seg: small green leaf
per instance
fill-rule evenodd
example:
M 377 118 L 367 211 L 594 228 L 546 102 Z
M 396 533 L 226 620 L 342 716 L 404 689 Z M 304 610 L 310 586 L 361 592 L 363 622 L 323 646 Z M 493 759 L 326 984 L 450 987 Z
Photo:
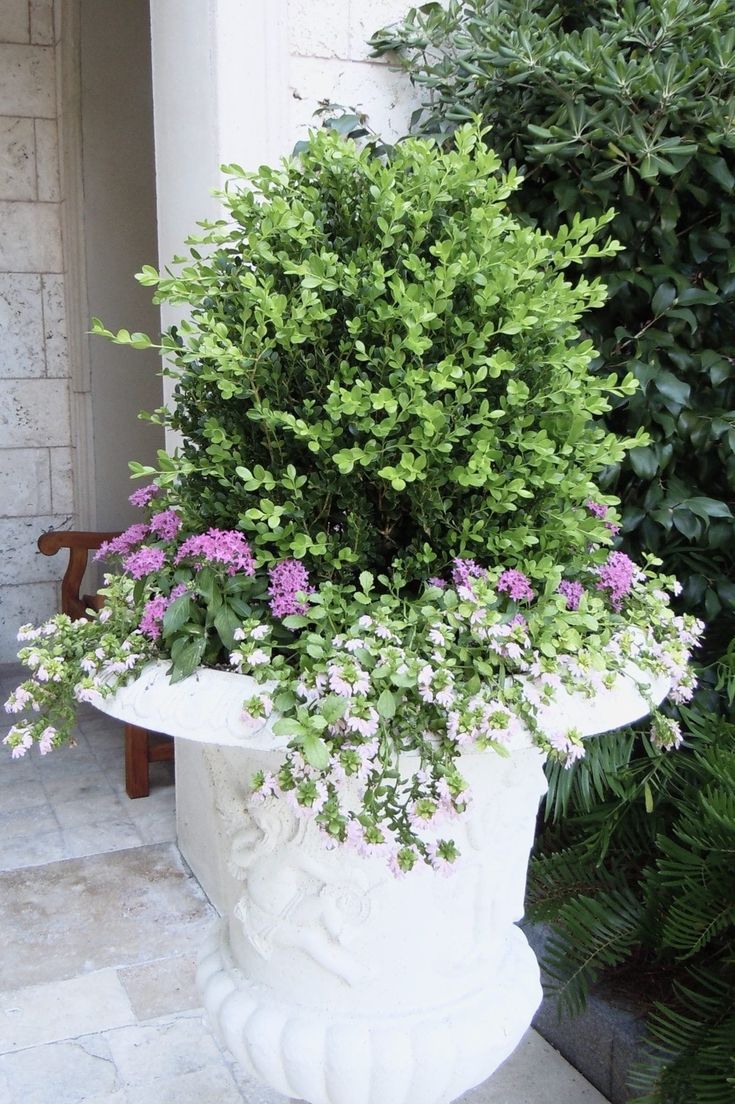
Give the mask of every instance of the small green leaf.
M 380 716 L 386 719 L 390 719 L 395 716 L 397 705 L 396 699 L 394 695 L 390 690 L 386 688 L 381 693 L 377 702 L 377 709 Z
M 302 742 L 302 748 L 304 757 L 309 764 L 316 769 L 320 770 L 324 770 L 328 768 L 330 761 L 330 757 L 328 747 L 322 738 L 312 733 L 307 733 Z

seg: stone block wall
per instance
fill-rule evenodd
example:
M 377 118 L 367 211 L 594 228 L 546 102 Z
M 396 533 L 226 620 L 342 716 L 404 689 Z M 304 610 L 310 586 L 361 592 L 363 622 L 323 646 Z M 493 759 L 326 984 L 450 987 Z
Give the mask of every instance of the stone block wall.
M 2 0 L 0 7 L 0 662 L 13 661 L 16 651 L 15 633 L 20 622 L 45 618 L 56 608 L 60 564 L 38 554 L 34 543 L 42 530 L 71 523 L 74 516 L 69 369 L 66 341 L 57 123 L 56 66 L 58 39 L 53 0 Z

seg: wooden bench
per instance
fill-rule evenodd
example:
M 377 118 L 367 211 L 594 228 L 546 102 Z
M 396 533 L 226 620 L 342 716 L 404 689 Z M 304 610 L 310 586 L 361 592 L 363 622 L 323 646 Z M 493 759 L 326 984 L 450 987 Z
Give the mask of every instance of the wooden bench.
M 38 548 L 43 555 L 51 556 L 63 549 L 69 550 L 69 560 L 62 580 L 61 593 L 62 612 L 74 619 L 84 617 L 89 609 L 100 610 L 104 600 L 98 595 L 80 594 L 84 573 L 87 567 L 89 552 L 99 549 L 102 543 L 116 537 L 120 533 L 108 533 L 52 530 L 44 533 L 38 539 Z M 124 728 L 125 768 L 125 785 L 128 798 L 148 797 L 150 791 L 149 770 L 151 762 L 174 761 L 174 742 L 171 737 L 149 731 L 127 723 Z

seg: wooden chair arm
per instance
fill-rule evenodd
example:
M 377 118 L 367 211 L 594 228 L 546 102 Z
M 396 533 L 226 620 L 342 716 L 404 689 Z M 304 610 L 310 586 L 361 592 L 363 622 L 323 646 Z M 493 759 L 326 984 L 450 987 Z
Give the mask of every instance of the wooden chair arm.
M 119 532 L 100 533 L 96 532 L 51 530 L 42 534 L 37 541 L 39 552 L 50 557 L 62 549 L 69 549 L 69 560 L 62 580 L 61 593 L 62 612 L 74 619 L 84 617 L 89 608 L 97 609 L 101 608 L 102 600 L 97 596 L 79 595 L 83 576 L 87 567 L 89 552 L 98 549 L 105 542 L 118 536 Z

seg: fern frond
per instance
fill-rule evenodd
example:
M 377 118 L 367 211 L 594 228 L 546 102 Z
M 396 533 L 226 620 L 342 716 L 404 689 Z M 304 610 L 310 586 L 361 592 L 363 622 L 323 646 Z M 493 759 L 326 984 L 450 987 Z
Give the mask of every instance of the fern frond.
M 638 1104 L 735 1104 L 735 971 L 732 963 L 720 962 L 717 968 L 690 970 L 687 976 L 688 984 L 675 984 L 676 1006 L 659 1004 L 649 1020 L 645 1054 L 630 1076 L 630 1086 L 644 1094 L 635 1100 Z
M 641 903 L 628 887 L 612 890 L 602 890 L 595 896 L 578 896 L 559 909 L 554 928 L 545 947 L 542 964 L 548 978 L 546 988 L 558 1003 L 560 1013 L 578 1014 L 585 1006 L 590 987 L 596 981 L 603 970 L 619 964 L 629 957 L 638 942 L 643 914 Z

